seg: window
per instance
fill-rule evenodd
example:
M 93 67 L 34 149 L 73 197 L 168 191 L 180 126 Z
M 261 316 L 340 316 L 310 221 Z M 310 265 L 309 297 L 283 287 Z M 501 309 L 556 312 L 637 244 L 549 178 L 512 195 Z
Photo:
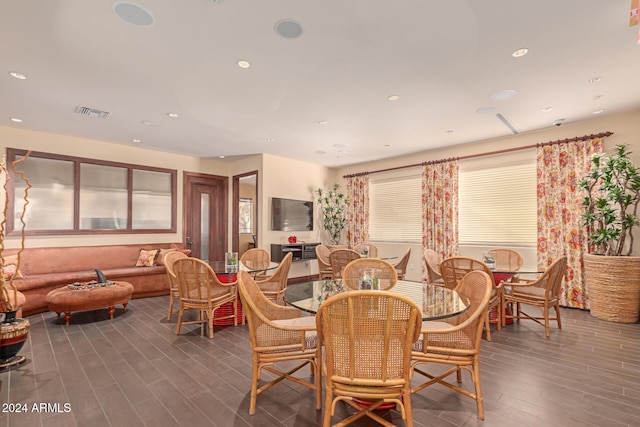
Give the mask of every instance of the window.
M 176 171 L 43 153 L 31 153 L 30 157 L 18 166 L 30 183 L 29 204 L 25 218 L 27 235 L 102 233 L 163 232 L 174 233 L 176 228 Z M 26 184 L 13 173 L 14 193 L 10 200 L 10 209 L 14 214 L 7 220 L 7 230 L 16 233 L 14 224 L 19 224 L 20 209 L 15 210 L 13 206 L 20 206 Z M 25 150 L 7 149 L 8 162 L 25 157 Z
M 420 243 L 422 239 L 422 180 L 420 167 L 385 173 L 381 173 L 371 177 L 369 183 L 369 237 L 371 241 L 386 242 Z
M 253 230 L 253 200 L 249 198 L 240 198 L 239 207 L 239 233 L 244 234 L 252 234 Z
M 459 161 L 459 243 L 467 245 L 535 245 L 537 232 L 536 166 L 534 149 Z

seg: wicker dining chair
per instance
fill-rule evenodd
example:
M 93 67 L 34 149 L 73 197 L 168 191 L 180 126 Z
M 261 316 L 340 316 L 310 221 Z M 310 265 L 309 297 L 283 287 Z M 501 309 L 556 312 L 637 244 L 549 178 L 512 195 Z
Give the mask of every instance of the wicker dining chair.
M 404 255 L 401 258 L 397 263 L 393 264 L 395 269 L 397 270 L 398 278 L 398 280 L 404 280 L 405 278 L 406 272 L 408 265 L 411 253 L 411 248 L 408 248 Z
M 273 274 L 264 279 L 255 281 L 265 296 L 277 304 L 283 303 L 288 281 L 288 276 L 292 261 L 292 254 L 290 251 L 282 260 Z
M 379 255 L 379 251 L 377 246 L 373 244 L 369 243 L 361 243 L 354 246 L 353 250 L 357 252 L 362 257 L 366 257 L 377 258 Z M 364 252 L 368 249 L 368 251 L 365 256 Z
M 476 259 L 468 257 L 455 256 L 444 259 L 440 264 L 442 276 L 446 287 L 450 289 L 454 289 L 462 278 L 469 272 L 476 270 L 484 271 L 491 278 L 493 285 L 492 291 L 488 307 L 489 311 L 493 310 L 496 314 L 496 328 L 499 332 L 504 322 L 501 305 L 503 288 L 501 283 L 496 284 L 493 273 L 485 263 Z M 491 336 L 489 312 L 485 319 L 485 331 L 487 341 L 491 341 Z
M 423 253 L 424 258 L 426 266 L 427 276 L 428 283 L 439 286 L 444 286 L 444 281 L 441 274 L 440 265 L 442 258 L 437 252 L 431 249 L 425 249 Z
M 508 283 L 503 284 L 509 289 L 502 293 L 502 301 L 503 319 L 527 319 L 532 320 L 544 326 L 546 337 L 550 337 L 550 320 L 556 320 L 558 329 L 562 329 L 561 322 L 559 304 L 559 300 L 561 284 L 566 271 L 567 257 L 563 256 L 555 260 L 545 271 L 542 275 L 535 280 L 526 282 Z M 532 306 L 542 308 L 542 317 L 529 315 L 520 310 L 523 303 Z M 550 317 L 550 309 L 552 307 L 555 309 L 556 317 Z M 512 315 L 507 310 L 507 306 L 512 306 L 516 304 L 515 310 L 512 309 Z
M 179 289 L 180 301 L 176 331 L 179 335 L 182 325 L 195 324 L 208 325 L 209 331 L 209 338 L 213 338 L 214 334 L 213 321 L 215 311 L 223 305 L 229 302 L 233 303 L 233 314 L 219 316 L 217 320 L 232 319 L 237 326 L 237 315 L 238 311 L 236 282 L 226 284 L 220 282 L 211 267 L 202 260 L 190 257 L 174 260 L 173 267 Z M 183 317 L 186 310 L 196 310 L 198 315 L 196 320 L 183 321 Z
M 356 259 L 360 259 L 360 254 L 354 250 L 339 248 L 341 249 L 336 249 L 330 252 L 329 257 L 333 273 L 333 278 L 338 279 L 342 278 L 342 272 L 348 263 Z
M 394 426 L 374 411 L 383 403 L 394 403 L 408 427 L 413 425 L 411 402 L 411 346 L 419 338 L 421 323 L 421 314 L 416 304 L 405 297 L 388 291 L 360 291 L 343 293 L 332 297 L 322 303 L 316 316 L 318 335 L 324 345 L 325 401 L 323 427 L 329 427 L 339 401 L 344 401 L 358 411 L 335 425 L 344 426 L 366 415 L 385 426 Z
M 495 248 L 488 251 L 487 254 L 493 258 L 496 263 L 495 270 L 509 272 L 517 272 L 523 267 L 523 258 L 521 254 L 515 250 L 504 248 Z M 513 282 L 517 282 L 519 278 L 519 274 L 513 274 L 509 280 Z
M 316 246 L 315 250 L 316 252 L 316 257 L 318 265 L 319 275 L 319 280 L 328 279 L 333 279 L 333 270 L 332 270 L 329 258 L 330 250 L 326 245 L 321 244 Z
M 251 248 L 246 251 L 241 255 L 240 259 L 240 263 L 252 268 L 257 265 L 269 265 L 271 257 L 269 253 L 266 249 L 260 248 Z M 253 275 L 254 279 L 259 280 L 268 277 L 268 275 L 262 271 L 256 271 Z
M 346 265 L 342 273 L 343 282 L 348 288 L 356 290 L 360 289 L 359 276 L 362 269 L 375 269 L 379 270 L 378 274 L 379 290 L 389 290 L 397 283 L 398 277 L 396 268 L 391 264 L 388 261 L 374 258 L 360 258 L 352 261 Z
M 177 251 L 172 251 L 163 256 L 163 261 L 167 273 L 169 285 L 169 306 L 167 320 L 170 321 L 173 313 L 177 313 L 179 310 L 174 309 L 175 301 L 179 301 L 179 289 L 177 281 L 173 268 L 173 263 L 178 259 L 187 257 L 187 255 L 181 252 Z
M 249 414 L 255 415 L 257 396 L 285 379 L 312 389 L 316 392 L 316 409 L 320 409 L 322 400 L 320 363 L 321 352 L 317 336 L 315 317 L 311 316 L 300 317 L 300 310 L 275 304 L 264 295 L 249 273 L 243 271 L 238 274 L 238 284 L 240 296 L 248 322 L 249 335 L 252 354 L 252 371 Z M 312 382 L 292 375 L 306 365 L 310 365 L 314 378 Z M 259 387 L 262 370 L 278 376 Z M 290 367 L 292 362 L 298 362 L 295 368 Z M 281 368 L 277 367 L 279 363 L 284 363 Z
M 484 321 L 487 315 L 488 304 L 493 286 L 493 279 L 483 271 L 475 270 L 464 276 L 455 289 L 462 298 L 468 299 L 470 308 L 452 319 L 454 323 L 438 321 L 427 321 L 422 323 L 421 338 L 414 344 L 412 354 L 412 367 L 414 372 L 425 377 L 426 381 L 412 388 L 412 393 L 417 392 L 433 384 L 438 383 L 475 400 L 477 408 L 477 419 L 484 420 L 484 409 L 480 378 L 480 356 L 482 332 Z M 435 363 L 449 365 L 449 369 L 441 374 L 433 374 L 426 371 L 430 364 Z M 462 370 L 466 370 L 469 374 L 474 385 L 474 390 L 470 391 L 459 385 L 462 381 Z M 458 385 L 448 382 L 446 378 L 455 372 Z M 414 383 L 421 377 L 414 375 Z M 420 366 L 427 363 L 426 367 Z

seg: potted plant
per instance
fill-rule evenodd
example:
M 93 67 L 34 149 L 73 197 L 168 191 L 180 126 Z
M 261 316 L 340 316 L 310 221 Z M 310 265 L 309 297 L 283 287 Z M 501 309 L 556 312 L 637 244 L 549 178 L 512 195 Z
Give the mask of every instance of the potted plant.
M 28 190 L 32 187 L 22 173 L 16 170 L 16 165 L 29 157 L 30 151 L 21 159 L 13 162 L 13 170 L 26 184 L 23 199 L 22 212 L 20 216 L 21 229 L 20 242 L 20 247 L 16 255 L 11 257 L 16 259 L 9 262 L 9 257 L 5 256 L 6 221 L 8 212 L 9 196 L 7 189 L 9 180 L 9 176 L 4 159 L 0 165 L 0 185 L 4 201 L 2 208 L 3 216 L 0 223 L 0 371 L 11 369 L 25 362 L 27 357 L 17 355 L 26 340 L 30 325 L 28 320 L 16 317 L 20 307 L 20 303 L 24 296 L 18 291 L 14 281 L 19 274 L 21 255 L 24 248 L 25 232 L 25 224 L 24 220 L 28 199 Z
M 630 153 L 628 145 L 616 145 L 613 155 L 595 154 L 592 158 L 592 166 L 589 172 L 579 181 L 578 186 L 586 192 L 584 203 L 583 223 L 586 228 L 590 253 L 584 256 L 585 281 L 590 303 L 591 314 L 597 318 L 625 323 L 634 323 L 638 321 L 640 310 L 640 257 L 633 256 L 634 232 L 639 224 L 637 213 L 640 202 L 640 172 L 629 157 Z
M 348 203 L 348 199 L 340 190 L 340 184 L 334 184 L 327 192 L 322 189 L 317 189 L 317 200 L 321 207 L 323 218 L 323 229 L 329 233 L 332 245 L 339 245 L 342 232 L 346 225 L 346 208 Z

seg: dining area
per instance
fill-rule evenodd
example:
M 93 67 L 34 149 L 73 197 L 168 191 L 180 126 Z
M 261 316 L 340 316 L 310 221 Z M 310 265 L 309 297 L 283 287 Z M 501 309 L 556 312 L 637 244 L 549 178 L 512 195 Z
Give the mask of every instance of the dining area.
M 238 278 L 239 294 L 246 310 L 252 354 L 252 373 L 249 414 L 254 414 L 262 394 L 284 380 L 289 380 L 315 391 L 315 408 L 323 410 L 322 426 L 347 425 L 366 416 L 385 426 L 397 425 L 380 415 L 380 411 L 396 412 L 407 426 L 413 426 L 412 395 L 437 382 L 476 400 L 477 419 L 483 419 L 484 413 L 479 377 L 479 350 L 491 286 L 490 277 L 483 271 L 470 272 L 452 289 L 427 283 L 399 280 L 395 266 L 385 259 L 356 257 L 343 268 L 339 278 L 329 278 L 294 284 L 287 288 L 284 306 L 272 303 L 260 291 L 251 275 L 242 271 Z M 469 374 L 474 385 L 469 391 L 445 379 L 451 374 L 462 370 Z M 430 368 L 435 363 L 449 366 L 448 372 L 432 374 Z M 268 380 L 264 380 L 263 371 L 275 375 Z

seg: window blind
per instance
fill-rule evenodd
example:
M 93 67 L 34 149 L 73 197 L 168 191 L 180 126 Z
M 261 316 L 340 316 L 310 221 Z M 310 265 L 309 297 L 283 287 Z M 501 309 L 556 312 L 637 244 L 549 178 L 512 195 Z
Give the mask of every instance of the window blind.
M 369 205 L 370 209 L 369 226 L 370 241 L 420 243 L 422 231 L 422 217 L 421 194 L 422 180 L 419 169 L 406 170 L 403 175 L 395 174 L 383 174 L 370 179 L 369 188 Z
M 522 245 L 536 245 L 537 237 L 537 213 L 535 153 L 529 150 L 525 152 L 504 154 L 479 161 L 461 161 L 459 173 L 459 244 Z

